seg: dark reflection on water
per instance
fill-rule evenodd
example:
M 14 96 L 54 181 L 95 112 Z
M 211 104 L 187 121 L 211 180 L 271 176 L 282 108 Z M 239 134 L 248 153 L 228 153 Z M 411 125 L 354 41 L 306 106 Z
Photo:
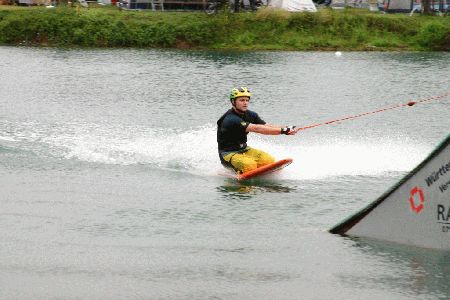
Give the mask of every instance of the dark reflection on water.
M 217 187 L 217 191 L 222 195 L 222 197 L 233 199 L 249 199 L 254 196 L 266 193 L 290 193 L 296 191 L 295 187 L 290 186 L 268 180 L 260 179 L 250 180 L 242 182 L 237 181 L 232 179 L 227 180 L 225 185 Z
M 279 55 L 275 56 L 268 52 L 256 52 L 234 51 L 219 51 L 221 50 L 213 51 L 181 51 L 173 50 L 172 55 L 182 57 L 183 60 L 190 60 L 197 63 L 200 61 L 208 61 L 214 63 L 216 67 L 245 63 L 245 66 L 266 64 L 279 63 Z
M 251 66 L 272 65 L 277 65 L 286 61 L 294 61 L 299 59 L 303 62 L 299 66 L 313 62 L 317 63 L 321 62 L 325 64 L 334 59 L 334 53 L 326 52 L 310 52 L 306 58 L 302 60 L 303 53 L 293 52 L 283 52 L 281 56 L 279 52 L 262 51 L 254 52 L 245 51 L 223 50 L 197 51 L 199 50 L 184 51 L 176 50 L 151 50 L 150 55 L 155 55 L 169 56 L 173 59 L 179 59 L 182 61 L 189 61 L 196 64 L 200 62 L 211 62 L 216 67 L 228 67 L 234 65 L 241 65 L 244 63 L 246 68 Z M 349 61 L 357 60 L 363 62 L 370 61 L 384 63 L 393 66 L 400 64 L 412 67 L 437 67 L 441 66 L 447 68 L 448 54 L 441 52 L 425 52 L 419 54 L 415 52 L 395 53 L 380 53 L 378 52 L 370 53 L 349 52 L 344 54 Z M 240 69 L 245 69 L 241 66 Z
M 369 273 L 366 277 L 359 274 L 356 276 L 342 276 L 342 280 L 349 283 L 353 286 L 358 285 L 362 288 L 369 288 L 381 285 L 393 290 L 398 289 L 408 294 L 425 296 L 428 298 L 432 296 L 438 299 L 449 299 L 450 295 L 450 251 L 442 251 L 408 246 L 387 242 L 358 238 L 346 237 L 348 240 L 353 242 L 352 247 L 360 252 L 371 260 L 376 260 L 375 264 L 379 265 L 383 270 L 391 270 L 382 276 L 373 277 Z
M 396 62 L 401 63 L 422 66 L 420 67 L 435 66 L 440 67 L 438 66 L 442 63 L 443 66 L 448 67 L 448 55 L 446 55 L 442 52 L 426 52 L 422 53 L 410 52 L 411 53 L 405 52 L 407 53 L 387 53 L 381 56 L 376 54 L 376 59 L 380 59 L 391 64 Z

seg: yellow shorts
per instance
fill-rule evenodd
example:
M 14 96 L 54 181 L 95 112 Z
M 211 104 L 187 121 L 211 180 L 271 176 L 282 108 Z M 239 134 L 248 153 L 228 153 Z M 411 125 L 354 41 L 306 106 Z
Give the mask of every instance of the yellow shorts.
M 224 161 L 230 164 L 236 171 L 240 173 L 244 173 L 255 169 L 262 166 L 275 162 L 275 158 L 269 154 L 263 151 L 249 147 L 246 147 L 245 152 L 239 153 L 241 152 L 236 152 L 228 153 L 223 157 Z

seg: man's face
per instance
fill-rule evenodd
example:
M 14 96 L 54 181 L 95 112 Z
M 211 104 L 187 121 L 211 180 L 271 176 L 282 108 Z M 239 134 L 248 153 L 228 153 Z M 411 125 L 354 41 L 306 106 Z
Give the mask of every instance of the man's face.
M 237 97 L 234 101 L 236 110 L 243 112 L 247 111 L 250 99 L 251 98 L 243 96 L 241 97 Z

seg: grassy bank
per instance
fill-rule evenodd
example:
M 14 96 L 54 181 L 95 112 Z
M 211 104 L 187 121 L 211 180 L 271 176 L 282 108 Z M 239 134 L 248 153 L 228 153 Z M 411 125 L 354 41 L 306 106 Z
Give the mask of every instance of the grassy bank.
M 121 11 L 115 8 L 66 8 L 48 9 L 39 7 L 20 9 L 8 7 L 0 7 L 0 45 L 27 45 L 101 47 L 148 47 L 218 49 L 319 50 L 450 50 L 450 21 L 449 17 L 425 16 L 410 16 L 398 14 L 386 15 L 360 10 L 333 11 L 327 9 L 314 13 L 290 13 L 278 10 L 264 9 L 255 13 L 222 13 L 210 16 L 200 12 L 162 12 L 140 11 Z

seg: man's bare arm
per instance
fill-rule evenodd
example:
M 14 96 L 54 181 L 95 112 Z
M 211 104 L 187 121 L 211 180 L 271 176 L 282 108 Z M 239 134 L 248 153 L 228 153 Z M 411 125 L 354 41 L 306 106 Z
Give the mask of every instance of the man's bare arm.
M 280 127 L 272 125 L 270 125 L 264 124 L 266 125 L 258 124 L 249 124 L 247 128 L 246 127 L 246 132 L 254 132 L 267 135 L 281 135 L 279 134 L 295 135 L 299 130 L 299 129 L 288 127 Z

